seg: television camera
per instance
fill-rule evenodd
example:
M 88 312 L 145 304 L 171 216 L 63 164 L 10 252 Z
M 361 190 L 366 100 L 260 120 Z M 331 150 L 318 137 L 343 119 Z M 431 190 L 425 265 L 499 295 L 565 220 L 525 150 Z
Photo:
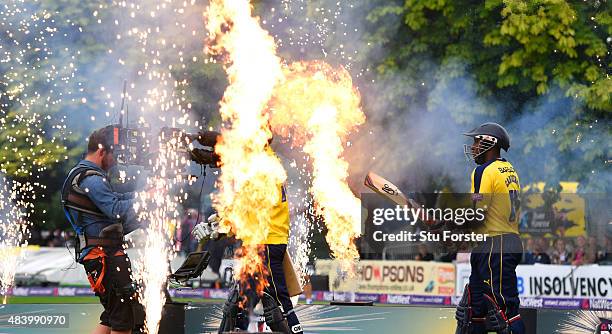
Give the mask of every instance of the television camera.
M 122 165 L 132 165 L 150 167 L 156 155 L 159 151 L 160 146 L 165 145 L 172 140 L 176 140 L 177 149 L 180 154 L 184 154 L 186 158 L 200 165 L 207 165 L 213 167 L 217 167 L 219 162 L 219 156 L 214 152 L 214 148 L 220 135 L 217 131 L 201 131 L 197 133 L 189 133 L 182 129 L 169 127 L 163 127 L 158 134 L 158 137 L 152 137 L 149 128 L 145 126 L 138 128 L 127 128 L 120 123 L 113 125 L 106 126 L 107 142 L 111 144 L 116 161 Z M 196 143 L 200 145 L 202 147 L 197 147 Z
M 105 130 L 107 141 L 110 145 L 117 163 L 124 166 L 141 166 L 147 168 L 151 167 L 160 148 L 174 140 L 176 144 L 175 148 L 179 154 L 184 154 L 186 158 L 202 166 L 218 167 L 220 157 L 214 152 L 214 148 L 221 133 L 213 131 L 202 131 L 195 133 L 189 133 L 182 129 L 171 127 L 162 127 L 157 137 L 153 137 L 149 126 L 145 124 L 137 127 L 129 127 L 129 111 L 125 102 L 127 95 L 127 81 L 124 81 L 122 98 L 119 119 L 119 123 L 106 126 Z M 123 116 L 125 109 L 126 121 L 124 127 Z

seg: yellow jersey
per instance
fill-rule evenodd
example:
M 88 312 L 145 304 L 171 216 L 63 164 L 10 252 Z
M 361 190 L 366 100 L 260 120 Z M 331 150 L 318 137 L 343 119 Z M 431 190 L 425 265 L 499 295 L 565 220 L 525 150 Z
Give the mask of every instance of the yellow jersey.
M 269 229 L 265 244 L 287 244 L 288 242 L 290 222 L 289 207 L 287 197 L 286 189 L 284 185 L 280 185 L 280 189 L 278 202 L 271 211 L 271 212 Z
M 512 165 L 504 159 L 499 158 L 486 163 L 477 167 L 472 173 L 471 180 L 471 191 L 476 208 L 481 208 L 486 210 L 484 223 L 474 230 L 478 233 L 484 233 L 494 236 L 509 233 L 518 234 L 520 185 L 518 175 Z

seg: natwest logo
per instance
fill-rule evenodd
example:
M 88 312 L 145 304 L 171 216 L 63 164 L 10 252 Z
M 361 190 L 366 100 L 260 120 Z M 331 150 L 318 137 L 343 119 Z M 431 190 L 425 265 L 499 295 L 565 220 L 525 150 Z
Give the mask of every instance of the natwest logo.
M 387 295 L 387 303 L 394 304 L 410 304 L 411 296 L 407 295 L 396 295 L 391 294 Z
M 588 305 L 590 309 L 605 310 L 612 310 L 612 300 L 602 299 L 590 299 L 589 301 L 589 305 Z
M 541 298 L 531 298 L 527 297 L 525 298 L 521 298 L 521 306 L 525 307 L 538 308 L 542 308 L 543 306 L 543 299 Z

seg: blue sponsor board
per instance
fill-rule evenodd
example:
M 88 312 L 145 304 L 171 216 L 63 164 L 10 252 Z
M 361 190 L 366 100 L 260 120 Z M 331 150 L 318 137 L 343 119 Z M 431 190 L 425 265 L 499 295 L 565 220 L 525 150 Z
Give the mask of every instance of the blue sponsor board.
M 456 305 L 459 299 L 455 296 L 430 296 L 406 294 L 387 294 L 313 291 L 313 300 L 321 302 L 338 301 L 370 301 L 381 304 L 411 305 L 424 306 L 447 306 Z M 574 310 L 578 309 L 587 310 L 612 310 L 612 299 L 600 298 L 561 298 L 521 297 L 521 306 L 529 308 L 540 308 Z M 90 288 L 80 287 L 18 287 L 9 290 L 8 296 L 33 296 L 44 297 L 61 296 L 65 297 L 78 296 L 95 296 Z M 199 288 L 197 289 L 170 289 L 170 295 L 175 298 L 212 299 L 226 299 L 229 291 L 225 289 L 217 289 Z

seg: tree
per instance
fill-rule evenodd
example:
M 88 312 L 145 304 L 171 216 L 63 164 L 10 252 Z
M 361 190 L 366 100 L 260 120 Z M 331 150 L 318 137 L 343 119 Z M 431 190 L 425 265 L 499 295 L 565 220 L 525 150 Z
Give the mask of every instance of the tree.
M 0 48 L 3 52 L 4 59 L 0 64 L 0 148 L 0 172 L 10 177 L 20 179 L 28 179 L 48 166 L 63 160 L 68 152 L 65 142 L 66 136 L 63 117 L 54 117 L 61 105 L 75 99 L 77 87 L 73 81 L 75 70 L 74 63 L 75 53 L 63 43 L 67 36 L 74 34 L 76 29 L 73 25 L 55 20 L 53 13 L 36 6 L 26 6 L 18 2 L 10 2 L 4 6 L 4 20 L 0 21 L 1 30 L 0 37 Z
M 489 0 L 484 2 L 435 0 L 406 0 L 402 1 L 371 1 L 365 6 L 371 6 L 367 39 L 373 51 L 386 50 L 376 65 L 379 80 L 402 73 L 401 83 L 413 89 L 400 89 L 390 98 L 418 106 L 414 109 L 435 110 L 455 101 L 446 94 L 438 98 L 428 86 L 437 88 L 459 83 L 451 88 L 457 92 L 465 89 L 464 83 L 476 82 L 477 101 L 484 101 L 484 109 L 455 102 L 449 115 L 459 124 L 471 124 L 476 119 L 495 119 L 515 127 L 516 148 L 522 153 L 516 156 L 531 181 L 554 179 L 569 179 L 581 181 L 589 190 L 606 188 L 610 177 L 605 161 L 609 155 L 610 115 L 612 108 L 612 82 L 610 78 L 611 55 L 609 49 L 612 26 L 612 3 L 608 2 L 570 2 L 562 0 L 519 1 L 509 0 Z M 362 58 L 373 59 L 371 51 Z M 419 88 L 419 81 L 428 83 Z
M 61 185 L 69 168 L 75 164 L 85 151 L 84 139 L 95 128 L 118 121 L 121 87 L 124 79 L 137 84 L 135 89 L 129 88 L 130 121 L 135 121 L 151 84 L 144 78 L 148 72 L 144 70 L 159 61 L 173 70 L 166 70 L 172 77 L 166 81 L 176 80 L 180 85 L 171 89 L 175 91 L 180 108 L 192 111 L 196 120 L 212 123 L 226 82 L 219 64 L 204 62 L 202 42 L 204 33 L 202 16 L 203 4 L 193 5 L 193 11 L 180 16 L 174 7 L 164 11 L 169 17 L 150 17 L 150 11 L 139 11 L 136 17 L 132 18 L 122 4 L 105 1 L 84 1 L 74 0 L 58 1 L 44 0 L 28 4 L 11 0 L 4 8 L 0 46 L 4 58 L 0 62 L 0 170 L 12 179 L 21 182 L 38 182 L 36 208 L 30 219 L 38 224 L 50 220 L 50 225 L 68 227 L 58 202 Z M 140 35 L 127 32 L 133 27 L 143 30 L 156 28 L 162 22 L 165 37 L 180 49 L 168 49 L 156 57 L 146 51 L 139 42 Z M 191 35 L 176 33 L 170 21 L 180 20 L 199 34 Z M 155 121 L 158 114 L 153 115 L 145 116 L 147 121 Z M 158 44 L 158 38 L 151 40 Z

